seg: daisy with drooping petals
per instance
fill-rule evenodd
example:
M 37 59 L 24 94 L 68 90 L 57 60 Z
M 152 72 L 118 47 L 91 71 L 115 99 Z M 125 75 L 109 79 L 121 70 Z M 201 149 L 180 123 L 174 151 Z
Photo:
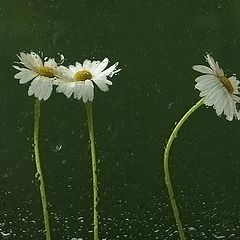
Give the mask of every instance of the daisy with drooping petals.
M 94 95 L 94 83 L 103 91 L 108 91 L 108 85 L 112 85 L 112 82 L 107 78 L 112 76 L 116 73 L 120 71 L 120 69 L 116 70 L 118 63 L 113 64 L 112 66 L 106 69 L 109 61 L 106 57 L 103 61 L 95 61 L 85 60 L 82 65 L 78 62 L 74 65 L 70 65 L 69 68 L 62 66 L 59 67 L 59 74 L 56 83 L 58 86 L 56 90 L 60 93 L 61 92 L 65 94 L 69 98 L 73 94 L 74 98 L 81 99 L 82 97 L 84 104 L 88 101 L 93 101 Z
M 56 91 L 64 93 L 68 98 L 72 95 L 78 99 L 82 99 L 85 104 L 87 115 L 88 128 L 91 152 L 92 168 L 93 199 L 93 238 L 97 240 L 99 239 L 98 227 L 99 223 L 98 208 L 98 176 L 98 172 L 96 154 L 93 122 L 93 118 L 92 103 L 94 96 L 94 83 L 103 91 L 108 91 L 108 85 L 112 85 L 112 82 L 107 77 L 111 77 L 121 69 L 116 70 L 118 63 L 113 64 L 110 68 L 106 68 L 109 62 L 110 61 L 106 58 L 102 61 L 94 61 L 86 60 L 81 64 L 77 62 L 75 65 L 70 65 L 69 68 L 62 66 L 59 67 L 59 69 L 56 83 L 57 87 Z
M 29 96 L 33 95 L 40 100 L 46 100 L 51 96 L 53 86 L 53 82 L 57 73 L 58 66 L 54 58 L 45 58 L 43 61 L 40 56 L 34 52 L 28 53 L 21 52 L 18 57 L 21 63 L 24 67 L 22 68 L 18 66 L 12 66 L 16 69 L 20 71 L 19 73 L 15 74 L 14 78 L 19 79 L 19 83 L 22 84 L 26 83 L 32 80 L 31 84 L 28 90 L 28 94 Z M 61 54 L 61 58 L 63 61 L 63 57 Z
M 172 132 L 167 142 L 164 153 L 164 169 L 165 181 L 167 189 L 175 219 L 179 234 L 180 240 L 186 240 L 186 238 L 182 222 L 181 221 L 172 185 L 169 170 L 169 155 L 172 144 L 182 126 L 197 109 L 204 104 L 208 106 L 213 106 L 218 116 L 222 114 L 226 115 L 226 119 L 230 121 L 233 120 L 234 117 L 240 120 L 240 113 L 235 106 L 240 102 L 239 89 L 239 82 L 235 76 L 227 77 L 219 66 L 218 62 L 215 62 L 213 58 L 208 54 L 205 57 L 210 67 L 202 65 L 194 65 L 193 68 L 194 70 L 204 74 L 205 75 L 200 76 L 195 79 L 196 83 L 195 88 L 200 90 L 200 95 L 201 99 L 188 110 L 184 115 L 178 122 Z
M 240 120 L 240 114 L 235 105 L 240 102 L 239 91 L 239 82 L 235 76 L 226 77 L 223 71 L 219 66 L 218 62 L 215 62 L 213 58 L 208 54 L 205 57 L 210 67 L 210 68 L 206 66 L 202 65 L 197 65 L 193 66 L 194 70 L 204 74 L 204 75 L 198 77 L 194 80 L 198 83 L 195 86 L 196 89 L 200 90 L 200 97 L 204 97 L 203 103 L 208 106 L 213 106 L 218 116 L 222 114 L 226 115 L 226 119 L 230 121 L 233 120 L 234 117 Z
M 12 66 L 19 71 L 14 77 L 15 79 L 19 79 L 19 83 L 22 84 L 32 81 L 28 91 L 28 96 L 35 95 L 34 114 L 34 130 L 33 134 L 35 162 L 36 166 L 36 175 L 39 182 L 39 187 L 41 199 L 42 208 L 43 212 L 43 221 L 44 223 L 46 240 L 51 240 L 51 235 L 47 205 L 47 200 L 45 186 L 39 153 L 39 133 L 40 111 L 40 104 L 42 99 L 47 100 L 50 96 L 52 92 L 53 84 L 56 78 L 58 68 L 57 64 L 53 58 L 46 58 L 45 57 L 43 61 L 40 56 L 33 52 L 29 53 L 25 53 L 21 52 L 19 56 L 20 64 L 25 67 Z M 64 58 L 63 55 L 60 55 L 62 62 Z

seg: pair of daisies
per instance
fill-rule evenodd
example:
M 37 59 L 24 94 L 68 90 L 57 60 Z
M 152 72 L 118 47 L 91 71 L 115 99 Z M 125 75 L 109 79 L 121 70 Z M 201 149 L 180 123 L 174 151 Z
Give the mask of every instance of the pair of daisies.
M 106 69 L 109 61 L 106 57 L 103 61 L 94 61 L 86 60 L 81 64 L 77 62 L 75 65 L 70 65 L 68 68 L 61 65 L 59 66 L 53 58 L 45 59 L 44 60 L 37 54 L 33 52 L 29 53 L 24 53 L 22 51 L 18 57 L 23 67 L 14 66 L 19 72 L 14 77 L 22 84 L 32 81 L 28 91 L 28 95 L 33 95 L 39 99 L 47 100 L 52 93 L 53 85 L 57 85 L 56 91 L 64 93 L 69 98 L 72 94 L 77 100 L 82 98 L 83 102 L 92 101 L 94 97 L 94 84 L 98 86 L 103 91 L 108 91 L 108 85 L 112 85 L 112 83 L 108 78 L 120 71 L 120 69 L 116 70 L 118 63 L 113 64 L 112 66 Z M 205 74 L 194 79 L 198 83 L 194 86 L 200 91 L 200 97 L 204 98 L 203 103 L 208 106 L 213 106 L 218 116 L 224 114 L 227 120 L 231 121 L 234 117 L 240 120 L 240 113 L 235 106 L 240 102 L 239 91 L 239 82 L 235 76 L 227 77 L 219 66 L 219 65 L 208 53 L 205 57 L 210 67 L 202 65 L 197 65 L 193 66 L 193 69 L 203 74 Z
M 92 101 L 94 97 L 94 84 L 98 86 L 103 91 L 108 91 L 108 85 L 112 85 L 111 81 L 106 78 L 111 77 L 116 73 L 120 71 L 120 69 L 116 70 L 118 63 L 113 64 L 111 67 L 107 68 L 109 61 L 106 57 L 103 61 L 95 61 L 85 60 L 82 65 L 78 62 L 74 65 L 67 67 L 57 64 L 54 58 L 46 58 L 42 59 L 39 55 L 33 52 L 29 53 L 25 53 L 21 52 L 19 56 L 20 64 L 24 67 L 12 66 L 19 71 L 13 78 L 19 79 L 19 83 L 23 84 L 31 81 L 28 91 L 29 96 L 33 95 L 40 100 L 47 100 L 51 95 L 54 85 L 57 85 L 56 91 L 65 94 L 69 98 L 72 94 L 77 99 L 82 99 L 84 103 L 88 101 Z M 64 59 L 61 54 L 62 63 Z

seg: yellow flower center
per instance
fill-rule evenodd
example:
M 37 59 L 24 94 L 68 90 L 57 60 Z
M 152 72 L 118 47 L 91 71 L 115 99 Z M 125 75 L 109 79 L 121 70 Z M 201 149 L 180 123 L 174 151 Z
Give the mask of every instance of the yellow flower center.
M 78 71 L 75 75 L 74 77 L 75 81 L 84 81 L 88 79 L 91 79 L 92 77 L 92 75 L 89 71 L 85 70 L 80 70 L 82 71 Z
M 54 69 L 50 67 L 48 67 L 42 66 L 44 67 L 39 67 L 37 71 L 37 73 L 41 76 L 43 76 L 51 78 L 55 77 L 54 73 Z
M 220 76 L 219 79 L 224 86 L 228 91 L 231 95 L 232 94 L 234 90 L 232 85 L 228 78 L 224 76 Z

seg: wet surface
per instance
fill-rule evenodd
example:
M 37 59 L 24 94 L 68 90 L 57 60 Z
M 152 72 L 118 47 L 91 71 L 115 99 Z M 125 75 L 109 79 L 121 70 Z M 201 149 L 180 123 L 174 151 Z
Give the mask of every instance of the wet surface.
M 113 64 L 117 60 L 122 71 L 112 79 L 113 83 L 109 92 L 104 93 L 97 89 L 93 105 L 96 135 L 97 156 L 99 161 L 100 227 L 100 239 L 177 240 L 178 235 L 164 182 L 163 169 L 163 150 L 172 129 L 185 112 L 198 100 L 198 92 L 194 88 L 196 74 L 192 69 L 192 65 L 204 63 L 203 53 L 210 52 L 221 65 L 227 73 L 240 75 L 239 57 L 240 53 L 240 22 L 238 1 L 229 0 L 219 1 L 152 1 L 67 1 L 12 1 L 2 0 L 0 8 L 0 134 L 0 239 L 14 240 L 25 239 L 43 239 L 42 215 L 38 187 L 35 176 L 35 165 L 33 159 L 33 110 L 34 98 L 27 96 L 28 84 L 20 85 L 13 77 L 16 72 L 12 67 L 13 62 L 17 60 L 16 54 L 22 51 L 42 51 L 46 56 L 57 57 L 59 53 L 63 53 L 66 59 L 66 65 L 87 59 L 101 60 L 107 56 Z M 200 240 L 205 239 L 239 239 L 240 200 L 239 121 L 227 122 L 224 117 L 217 117 L 213 108 L 202 107 L 186 123 L 179 133 L 170 154 L 170 169 L 174 188 L 182 220 L 188 239 Z M 49 100 L 41 104 L 40 151 L 49 205 L 50 221 L 53 239 L 81 240 L 92 239 L 92 203 L 91 170 L 85 109 L 81 101 L 66 98 L 63 94 L 54 93 Z

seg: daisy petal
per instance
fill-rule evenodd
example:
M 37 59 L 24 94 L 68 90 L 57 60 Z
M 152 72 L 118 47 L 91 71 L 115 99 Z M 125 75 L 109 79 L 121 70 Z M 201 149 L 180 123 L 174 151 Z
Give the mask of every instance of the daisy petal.
M 94 87 L 92 81 L 88 80 L 87 81 L 86 79 L 85 84 L 83 95 L 83 101 L 84 103 L 88 101 L 88 100 L 91 101 L 93 100 L 94 94 Z
M 34 78 L 38 75 L 37 73 L 32 71 L 33 70 L 26 69 L 24 69 L 18 73 L 14 75 L 14 78 L 19 79 L 19 83 L 22 84 L 26 83 L 33 79 Z
M 108 58 L 106 58 L 97 66 L 96 71 L 98 73 L 102 72 L 106 67 L 107 66 L 109 62 Z
M 104 92 L 108 91 L 109 87 L 108 89 L 108 85 L 112 85 L 112 82 L 106 79 L 107 80 L 95 79 L 93 80 L 95 83 L 99 88 L 101 90 Z
M 39 77 L 36 77 L 31 83 L 31 84 L 28 90 L 28 95 L 30 96 L 34 94 L 37 89 L 39 82 L 40 82 Z
M 194 65 L 192 68 L 196 71 L 201 72 L 199 73 L 210 74 L 214 74 L 214 71 L 210 68 L 203 65 Z
M 84 89 L 84 84 L 80 83 L 76 84 L 74 91 L 74 98 L 77 98 L 78 100 L 82 98 L 83 94 L 83 89 L 84 91 L 83 87 Z
M 118 64 L 118 62 L 116 63 L 107 69 L 102 72 L 101 75 L 102 77 L 103 75 L 112 77 L 115 72 L 116 74 L 116 71 L 114 71 L 116 68 Z

